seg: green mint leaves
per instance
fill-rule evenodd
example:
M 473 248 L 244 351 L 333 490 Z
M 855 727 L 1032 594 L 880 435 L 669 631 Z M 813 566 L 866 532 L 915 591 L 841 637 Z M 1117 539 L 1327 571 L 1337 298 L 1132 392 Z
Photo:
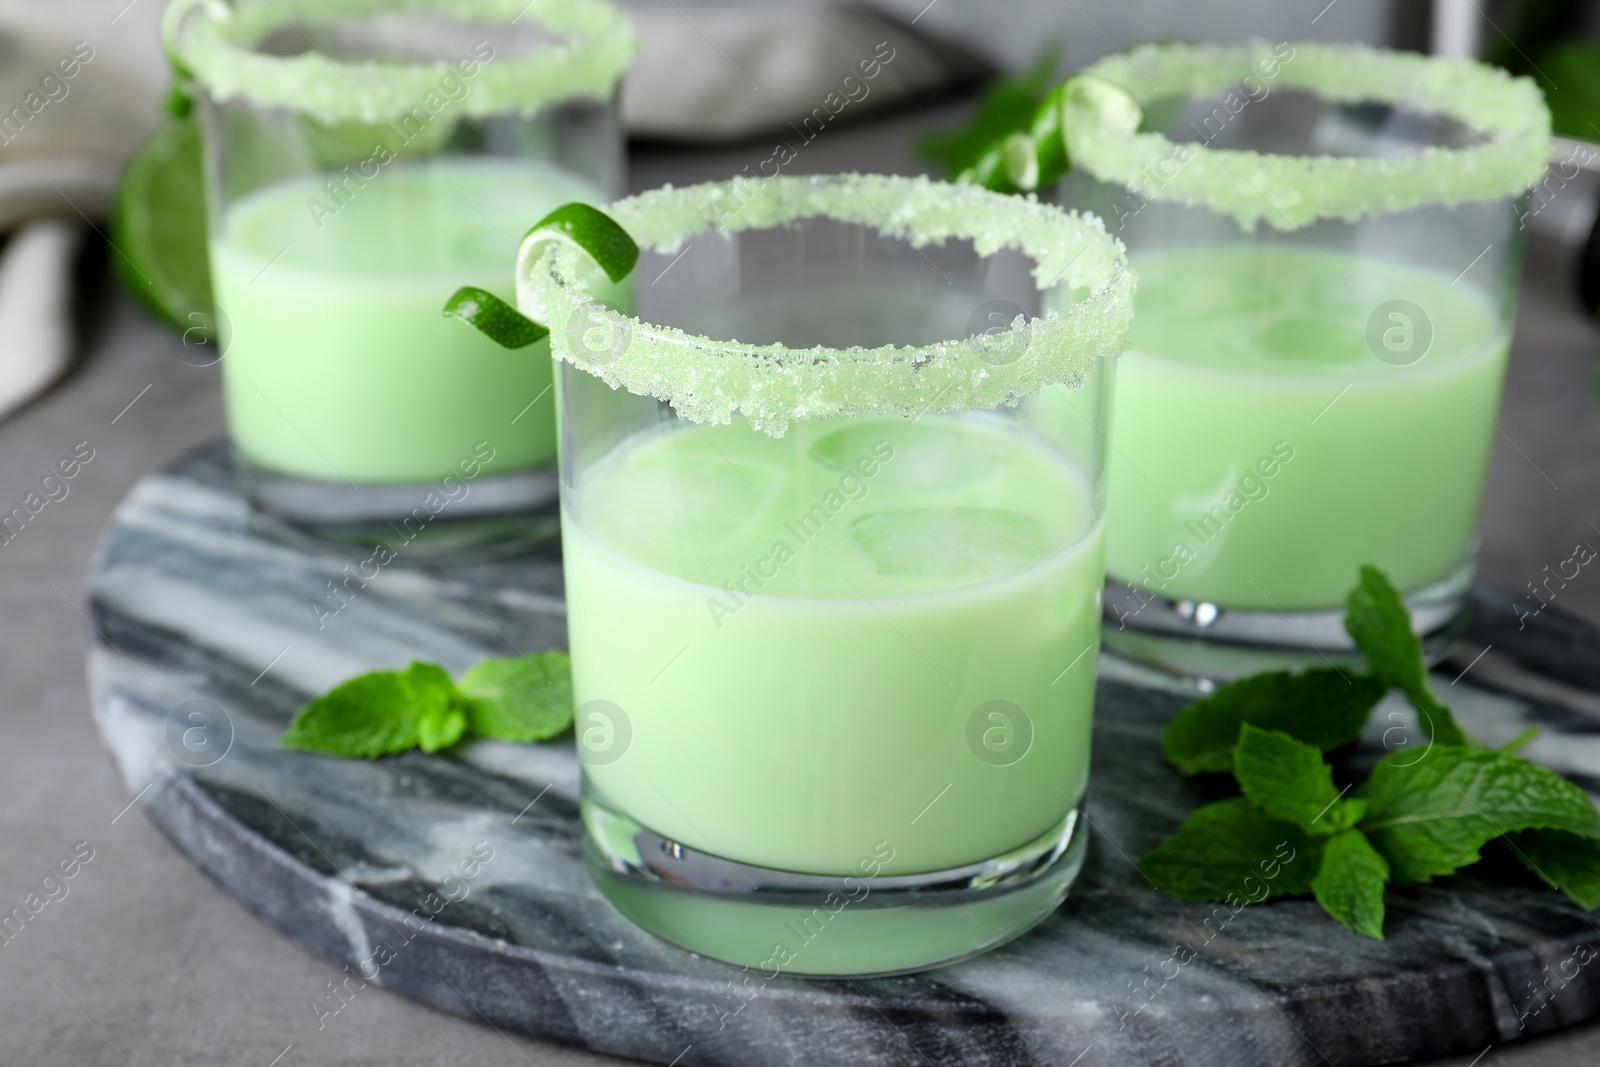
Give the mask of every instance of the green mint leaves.
M 1234 774 L 1246 798 L 1259 809 L 1294 824 L 1311 835 L 1331 835 L 1347 829 L 1361 818 L 1367 803 L 1342 799 L 1340 790 L 1334 785 L 1332 770 L 1317 747 L 1304 743 L 1283 732 L 1264 730 L 1245 724 L 1234 754 Z
M 414 662 L 406 671 L 377 672 L 349 680 L 299 711 L 281 741 L 283 747 L 351 757 L 375 757 L 422 746 L 424 735 L 433 746 L 429 751 L 454 743 L 465 727 L 465 717 L 448 674 L 436 666 Z
M 547 740 L 569 729 L 575 717 L 569 656 L 560 652 L 545 652 L 518 659 L 487 659 L 463 674 L 456 685 L 468 699 L 468 720 L 472 734 L 509 741 L 532 742 Z
M 1316 900 L 1328 913 L 1355 933 L 1381 940 L 1385 913 L 1384 892 L 1390 873 L 1388 864 L 1360 829 L 1348 829 L 1331 838 L 1324 849 L 1319 868 L 1311 883 L 1311 890 Z
M 457 683 L 439 666 L 414 662 L 405 670 L 377 672 L 350 679 L 300 709 L 279 743 L 286 748 L 345 757 L 374 758 L 419 748 L 429 753 L 450 747 L 467 735 L 521 742 L 544 740 L 567 730 L 574 718 L 570 661 L 564 652 L 545 652 L 523 658 L 486 660 L 471 668 Z
M 1164 756 L 1186 774 L 1227 771 L 1244 724 L 1282 732 L 1327 752 L 1353 742 L 1360 734 L 1372 710 L 1389 688 L 1377 679 L 1324 667 L 1302 672 L 1275 671 L 1254 675 L 1224 687 L 1207 699 L 1184 708 L 1170 725 L 1163 739 Z
M 1589 910 L 1600 909 L 1600 849 L 1595 849 L 1593 839 L 1557 830 L 1538 830 L 1507 835 L 1503 840 L 1523 865 L 1552 887 L 1562 891 L 1582 907 Z
M 1271 818 L 1243 796 L 1205 806 L 1194 812 L 1172 837 L 1138 862 L 1141 872 L 1166 893 L 1187 900 L 1260 901 L 1276 896 L 1308 893 L 1325 845 L 1289 822 Z
M 1183 899 L 1257 902 L 1277 896 L 1311 894 L 1331 916 L 1359 935 L 1382 939 L 1385 887 L 1425 883 L 1475 863 L 1490 841 L 1500 840 L 1536 875 L 1586 909 L 1600 908 L 1600 815 L 1586 793 L 1554 772 L 1515 756 L 1525 737 L 1496 753 L 1473 742 L 1428 687 L 1425 661 L 1400 597 L 1381 571 L 1365 566 L 1347 602 L 1346 626 L 1367 664 L 1368 674 L 1328 669 L 1260 674 L 1229 685 L 1178 713 L 1163 738 L 1164 756 L 1185 774 L 1231 771 L 1243 795 L 1200 808 L 1168 839 L 1137 863 L 1141 871 L 1163 891 Z M 1431 743 L 1425 750 L 1405 749 L 1379 762 L 1365 782 L 1339 784 L 1323 754 L 1356 741 L 1376 703 L 1392 688 L 1400 691 L 1416 710 Z
M 1361 826 L 1390 861 L 1397 884 L 1423 883 L 1478 861 L 1482 845 L 1507 833 L 1525 830 L 1559 830 L 1584 839 L 1600 838 L 1600 817 L 1585 792 L 1547 769 L 1522 759 L 1482 749 L 1435 745 L 1422 760 L 1410 753 L 1391 756 L 1377 766 L 1359 794 L 1369 804 Z
M 1427 671 L 1420 642 L 1411 630 L 1409 617 L 1399 596 L 1382 572 L 1370 566 L 1362 566 L 1360 573 L 1360 582 L 1348 597 L 1345 627 L 1366 660 L 1371 674 L 1386 686 L 1399 689 L 1417 711 L 1424 733 L 1430 740 L 1446 744 L 1471 744 L 1470 740 L 1456 723 L 1450 710 L 1434 697 L 1427 683 Z

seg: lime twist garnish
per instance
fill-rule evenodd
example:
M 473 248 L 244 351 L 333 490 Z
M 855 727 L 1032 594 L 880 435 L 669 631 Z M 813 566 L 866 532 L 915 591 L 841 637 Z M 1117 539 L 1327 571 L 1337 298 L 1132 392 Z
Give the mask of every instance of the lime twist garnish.
M 472 326 L 504 348 L 518 349 L 542 340 L 548 336 L 550 330 L 524 316 L 504 300 L 481 288 L 465 285 L 457 290 L 443 307 L 443 314 L 448 317 L 453 316 Z
M 551 243 L 579 248 L 616 284 L 630 274 L 637 262 L 639 249 L 632 237 L 607 214 L 585 203 L 573 202 L 557 208 L 528 231 L 523 240 L 524 252 L 535 258 Z M 457 290 L 445 304 L 443 314 L 466 322 L 503 347 L 510 349 L 522 348 L 546 338 L 550 332 L 548 328 L 526 317 L 504 300 L 481 288 L 466 286 Z
M 1133 97 L 1117 86 L 1100 79 L 1080 76 L 1060 84 L 1039 103 L 1028 131 L 1014 132 L 997 143 L 956 180 L 1001 192 L 1030 192 L 1055 184 L 1070 168 L 1065 135 L 1068 111 L 1089 112 L 1112 127 L 1130 132 L 1137 129 L 1143 114 Z
M 1015 132 L 998 141 L 971 166 L 957 177 L 957 181 L 979 185 L 998 192 L 1028 192 L 1053 184 L 1068 170 L 1068 160 L 1063 133 L 1063 103 L 1069 83 L 1063 83 L 1047 94 L 1036 108 L 1028 130 Z
M 630 273 L 637 262 L 639 249 L 632 237 L 607 214 L 585 203 L 572 202 L 555 209 L 524 235 L 522 254 L 530 260 L 538 258 L 550 243 L 565 244 L 580 248 L 606 273 L 613 283 L 618 283 Z

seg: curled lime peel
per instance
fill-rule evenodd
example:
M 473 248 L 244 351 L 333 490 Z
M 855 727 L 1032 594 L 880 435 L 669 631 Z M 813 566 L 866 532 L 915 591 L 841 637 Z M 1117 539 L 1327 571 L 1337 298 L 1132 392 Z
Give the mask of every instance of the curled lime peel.
M 581 249 L 603 270 L 613 283 L 619 283 L 630 274 L 638 259 L 639 249 L 632 237 L 606 213 L 586 203 L 572 202 L 555 209 L 531 228 L 523 239 L 527 255 L 535 257 L 551 244 L 561 244 Z
M 545 327 L 529 319 L 503 300 L 491 293 L 478 287 L 466 286 L 457 290 L 444 305 L 442 312 L 446 317 L 454 317 L 473 327 L 504 348 L 517 349 L 528 346 L 546 338 L 550 331 Z

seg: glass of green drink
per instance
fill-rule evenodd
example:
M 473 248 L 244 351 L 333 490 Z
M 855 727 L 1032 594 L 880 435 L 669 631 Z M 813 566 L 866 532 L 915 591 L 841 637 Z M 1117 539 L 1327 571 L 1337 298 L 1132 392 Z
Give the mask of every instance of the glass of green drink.
M 464 283 L 496 289 L 510 299 L 509 272 L 521 235 L 556 205 L 571 201 L 602 203 L 621 191 L 624 156 L 617 87 L 634 45 L 626 17 L 604 0 L 249 0 L 236 4 L 181 0 L 169 8 L 164 29 L 175 65 L 187 78 L 203 123 L 214 309 L 200 309 L 223 335 L 221 369 L 229 430 L 243 487 L 266 526 L 322 540 L 422 556 L 507 551 L 556 532 L 555 411 L 548 345 L 520 359 L 440 316 L 438 294 Z
M 1382 567 L 1406 596 L 1414 626 L 1438 655 L 1462 619 L 1473 574 L 1480 506 L 1508 349 L 1521 244 L 1518 199 L 1544 173 L 1550 120 L 1537 87 L 1484 66 L 1351 46 L 1254 42 L 1237 46 L 1153 45 L 1096 63 L 1066 88 L 1061 113 L 1072 170 L 1063 186 L 1064 201 L 1099 213 L 1126 244 L 1140 284 L 1137 315 L 1120 369 L 1112 421 L 1107 542 L 1106 646 L 1186 672 L 1221 677 L 1348 654 L 1342 604 L 1363 563 Z
M 636 318 L 596 301 L 581 250 L 526 243 L 517 276 L 521 312 L 551 328 L 560 395 L 563 547 L 589 861 L 600 888 L 626 916 L 669 941 L 771 976 L 894 973 L 959 959 L 1010 938 L 1039 921 L 1061 900 L 1081 864 L 1084 832 L 1077 809 L 1086 787 L 1102 582 L 1102 418 L 1131 309 L 1132 276 L 1098 220 L 1030 201 L 919 179 L 846 175 L 746 180 L 645 193 L 606 209 L 640 244 Z

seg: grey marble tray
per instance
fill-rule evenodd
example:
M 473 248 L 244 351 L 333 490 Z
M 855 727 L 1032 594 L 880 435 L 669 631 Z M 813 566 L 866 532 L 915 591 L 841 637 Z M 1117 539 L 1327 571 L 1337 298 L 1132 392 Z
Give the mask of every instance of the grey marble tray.
M 1600 968 L 1576 966 L 1600 951 L 1600 933 L 1587 915 L 1502 861 L 1435 887 L 1391 893 L 1386 943 L 1353 937 L 1302 900 L 1256 906 L 1207 931 L 1211 908 L 1162 898 L 1130 864 L 1207 797 L 1205 785 L 1182 781 L 1159 763 L 1159 731 L 1188 696 L 1174 685 L 1117 663 L 1102 663 L 1089 816 L 1094 832 L 1086 868 L 1065 906 L 1033 933 L 981 959 L 919 976 L 855 982 L 764 981 L 673 949 L 628 925 L 592 890 L 583 870 L 577 810 L 578 765 L 569 742 L 527 747 L 480 741 L 444 756 L 344 761 L 278 751 L 274 739 L 305 699 L 354 674 L 423 657 L 458 671 L 481 659 L 564 644 L 559 561 L 552 555 L 434 572 L 391 565 L 335 614 L 326 581 L 343 576 L 342 562 L 309 556 L 251 533 L 220 447 L 139 482 L 117 512 L 92 566 L 89 677 L 99 729 L 138 805 L 193 861 L 250 910 L 349 972 L 444 1010 L 581 1047 L 665 1064 L 1104 1065 L 1358 1065 L 1481 1048 L 1600 1015 Z M 1600 793 L 1600 633 L 1548 611 L 1520 630 L 1510 601 L 1480 590 L 1472 633 L 1435 681 L 1471 731 L 1494 744 L 1537 722 L 1547 730 L 1527 751 Z M 1391 708 L 1377 712 L 1365 758 L 1379 755 Z M 1170 962 L 1179 944 L 1195 953 L 1185 966 Z

